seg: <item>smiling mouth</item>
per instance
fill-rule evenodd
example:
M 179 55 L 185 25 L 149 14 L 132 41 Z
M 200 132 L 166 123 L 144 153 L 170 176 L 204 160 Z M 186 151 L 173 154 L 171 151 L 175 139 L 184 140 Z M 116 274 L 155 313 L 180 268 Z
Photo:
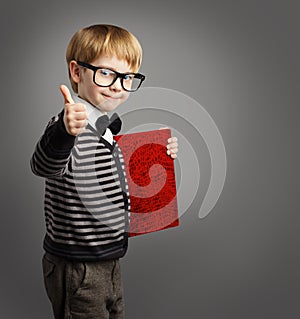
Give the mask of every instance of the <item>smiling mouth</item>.
M 110 96 L 105 94 L 101 94 L 107 99 L 111 99 L 115 100 L 121 98 L 118 96 Z

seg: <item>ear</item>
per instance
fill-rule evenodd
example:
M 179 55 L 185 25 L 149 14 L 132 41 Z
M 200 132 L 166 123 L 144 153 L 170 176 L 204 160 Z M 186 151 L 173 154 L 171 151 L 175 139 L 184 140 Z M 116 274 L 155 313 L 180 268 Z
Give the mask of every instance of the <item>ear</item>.
M 69 64 L 69 68 L 70 74 L 72 78 L 75 83 L 79 83 L 80 81 L 80 69 L 76 61 L 74 60 L 72 60 Z

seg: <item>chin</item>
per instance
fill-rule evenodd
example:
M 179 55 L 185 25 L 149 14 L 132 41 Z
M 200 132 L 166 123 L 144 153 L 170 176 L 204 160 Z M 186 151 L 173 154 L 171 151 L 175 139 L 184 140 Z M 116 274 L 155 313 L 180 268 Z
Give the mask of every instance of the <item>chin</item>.
M 101 112 L 106 113 L 114 111 L 118 106 L 119 105 L 107 105 L 109 103 L 106 103 L 106 105 L 103 105 L 96 106 Z

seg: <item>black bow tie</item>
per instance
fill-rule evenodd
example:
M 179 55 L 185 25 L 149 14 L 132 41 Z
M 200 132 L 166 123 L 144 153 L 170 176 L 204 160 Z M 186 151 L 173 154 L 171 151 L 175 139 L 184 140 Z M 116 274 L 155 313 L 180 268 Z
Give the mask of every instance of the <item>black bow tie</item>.
M 106 129 L 109 128 L 114 135 L 118 134 L 120 132 L 122 124 L 122 122 L 118 115 L 115 112 L 110 118 L 106 115 L 104 115 L 98 118 L 95 124 L 97 129 L 101 136 L 105 133 Z

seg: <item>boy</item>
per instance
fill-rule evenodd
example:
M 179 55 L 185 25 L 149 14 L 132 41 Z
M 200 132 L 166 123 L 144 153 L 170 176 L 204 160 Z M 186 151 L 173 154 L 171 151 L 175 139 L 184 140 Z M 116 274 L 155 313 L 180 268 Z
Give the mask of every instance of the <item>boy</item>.
M 31 166 L 34 173 L 46 179 L 45 199 L 44 204 L 46 224 L 46 235 L 44 241 L 43 271 L 46 290 L 52 305 L 56 319 L 77 319 L 124 318 L 124 304 L 119 259 L 125 255 L 128 243 L 128 230 L 130 203 L 122 155 L 112 136 L 120 131 L 121 120 L 114 114 L 110 121 L 106 113 L 113 111 L 128 98 L 129 94 L 139 88 L 145 77 L 138 73 L 142 57 L 142 49 L 137 39 L 125 29 L 111 25 L 94 25 L 78 31 L 71 40 L 68 46 L 66 55 L 70 80 L 73 90 L 78 96 L 72 97 L 67 87 L 63 85 L 59 88 L 64 98 L 64 110 L 50 121 L 36 148 L 31 160 Z M 177 148 L 176 137 L 168 140 L 167 153 L 176 159 Z

